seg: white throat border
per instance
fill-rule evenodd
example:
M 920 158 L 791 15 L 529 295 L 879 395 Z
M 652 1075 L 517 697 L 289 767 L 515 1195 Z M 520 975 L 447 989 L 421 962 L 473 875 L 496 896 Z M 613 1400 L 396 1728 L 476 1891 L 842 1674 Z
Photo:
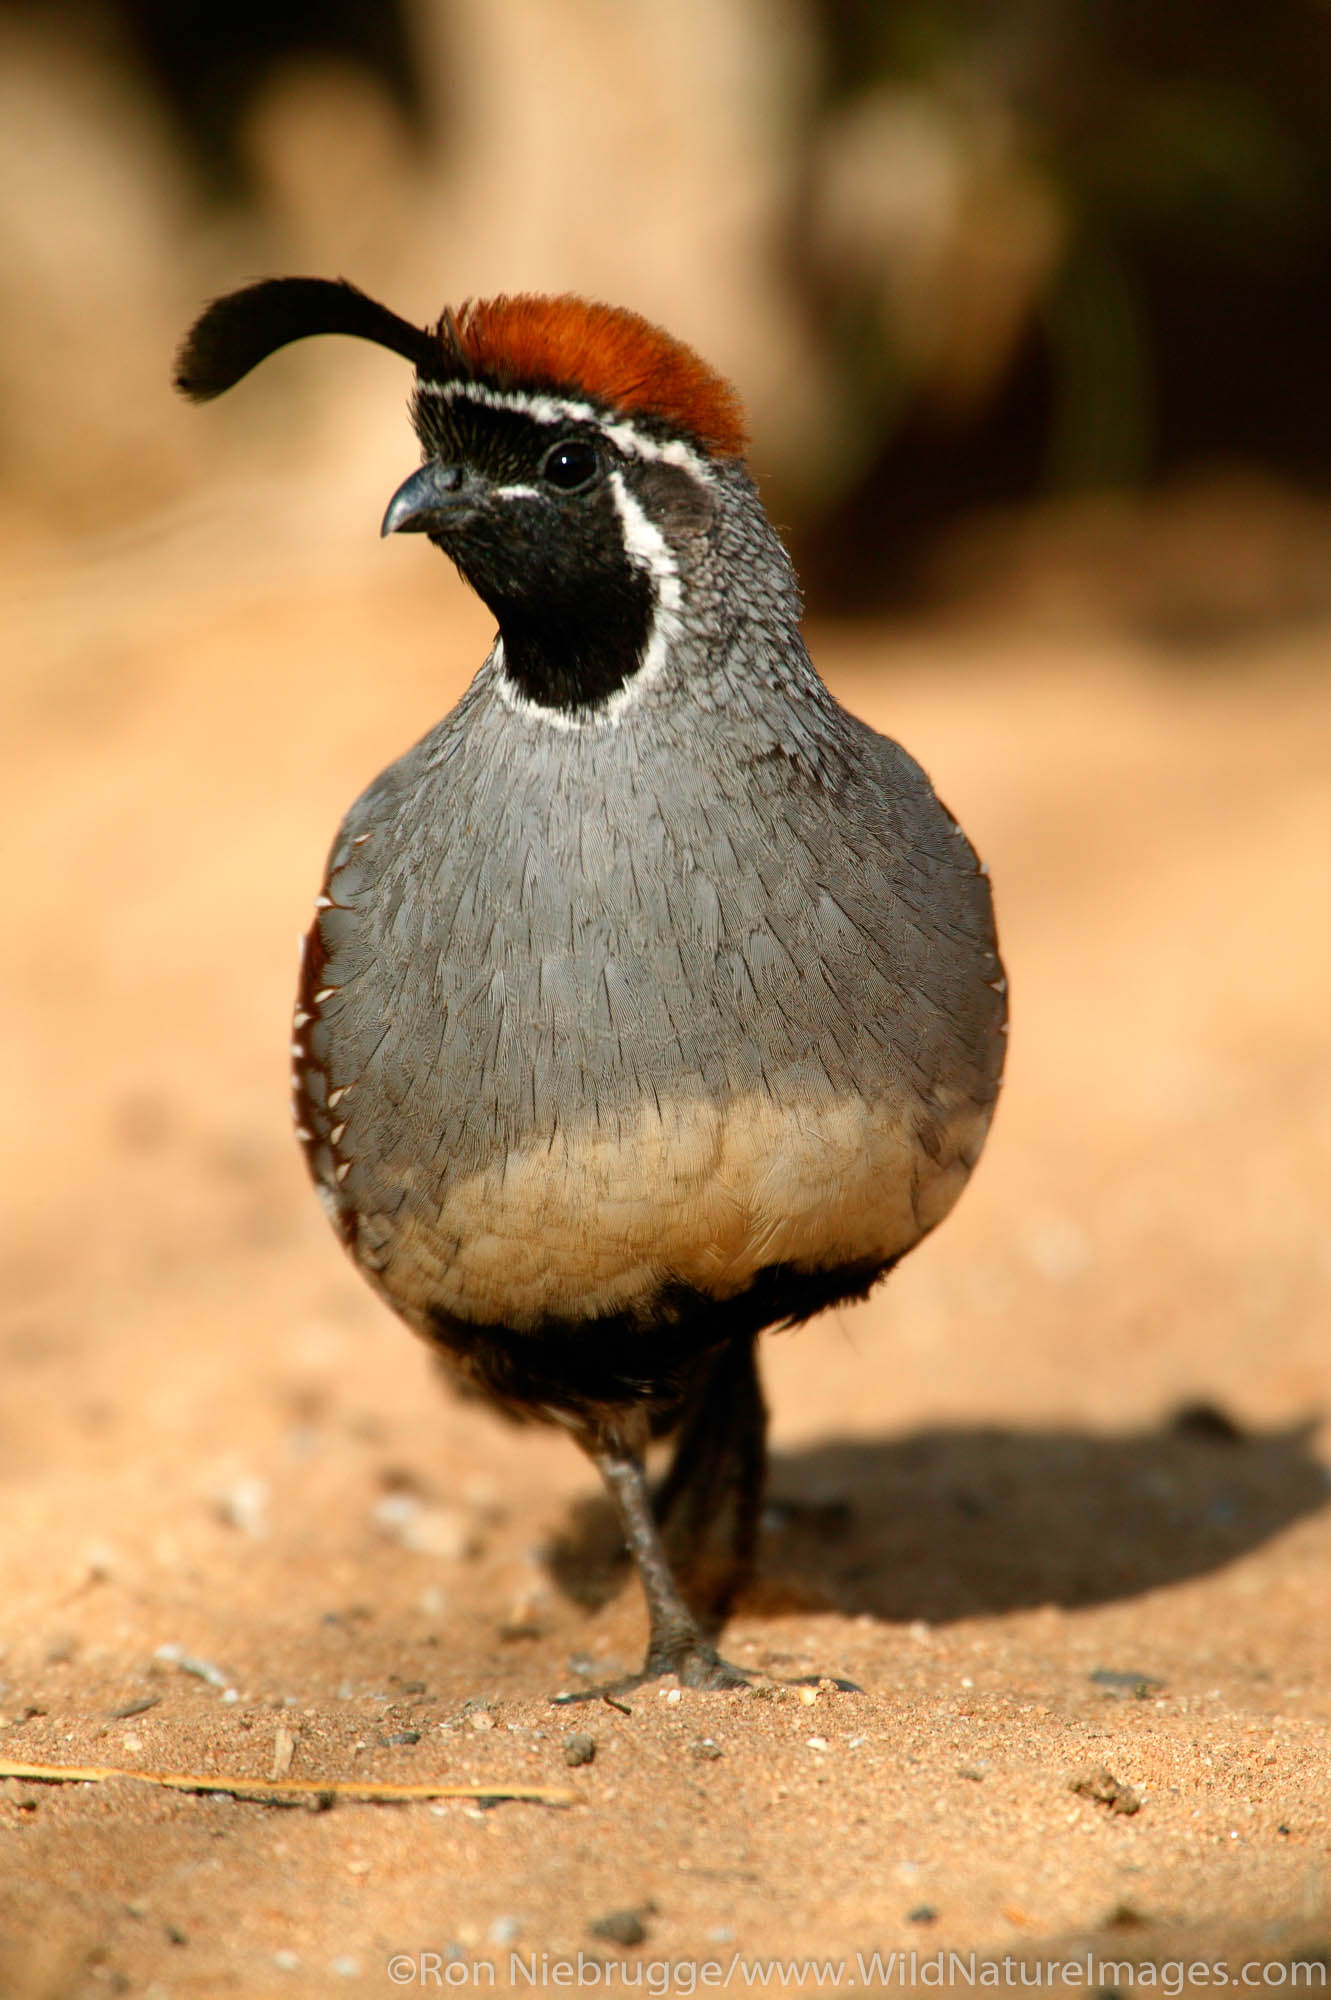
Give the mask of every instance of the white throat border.
M 501 637 L 491 653 L 498 695 L 514 714 L 566 733 L 614 729 L 664 675 L 671 647 L 682 633 L 683 596 L 677 561 L 666 539 L 629 490 L 621 472 L 614 470 L 608 475 L 612 496 L 621 522 L 626 553 L 633 564 L 648 574 L 653 585 L 654 609 L 641 661 L 636 671 L 603 702 L 582 712 L 570 712 L 533 701 L 521 692 L 507 674 Z

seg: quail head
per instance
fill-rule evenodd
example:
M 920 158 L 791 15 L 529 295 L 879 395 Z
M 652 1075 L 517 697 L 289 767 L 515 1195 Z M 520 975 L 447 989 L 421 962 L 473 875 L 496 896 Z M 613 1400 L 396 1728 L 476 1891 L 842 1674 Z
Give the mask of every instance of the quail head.
M 284 277 L 231 293 L 206 309 L 181 350 L 178 385 L 197 401 L 222 393 L 277 347 L 311 334 L 357 334 L 399 353 L 416 369 L 411 413 L 424 458 L 388 503 L 383 533 L 421 532 L 446 553 L 494 614 L 499 634 L 461 702 L 353 804 L 334 842 L 303 961 L 293 1035 L 298 1135 L 332 1224 L 371 1284 L 466 1384 L 512 1416 L 560 1422 L 595 1462 L 615 1502 L 646 1593 L 650 1632 L 642 1679 L 672 1671 L 692 1687 L 736 1684 L 712 1639 L 753 1562 L 764 1473 L 766 1417 L 754 1356 L 758 1333 L 863 1294 L 951 1209 L 983 1146 L 1002 1070 L 1006 1008 L 986 871 L 912 758 L 836 704 L 802 643 L 799 586 L 746 467 L 735 393 L 685 346 L 631 312 L 570 297 L 511 296 L 468 304 L 421 331 L 343 282 Z M 655 1493 L 645 1483 L 647 1445 L 673 1435 L 675 1456 Z

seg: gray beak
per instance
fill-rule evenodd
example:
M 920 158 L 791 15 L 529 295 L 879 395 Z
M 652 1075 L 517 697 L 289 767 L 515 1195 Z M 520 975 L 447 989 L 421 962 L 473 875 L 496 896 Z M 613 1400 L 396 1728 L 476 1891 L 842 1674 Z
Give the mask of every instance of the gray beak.
M 424 465 L 405 480 L 392 497 L 381 523 L 381 537 L 398 532 L 429 532 L 441 516 L 457 513 L 460 507 L 475 502 L 478 480 L 468 467 L 435 461 Z

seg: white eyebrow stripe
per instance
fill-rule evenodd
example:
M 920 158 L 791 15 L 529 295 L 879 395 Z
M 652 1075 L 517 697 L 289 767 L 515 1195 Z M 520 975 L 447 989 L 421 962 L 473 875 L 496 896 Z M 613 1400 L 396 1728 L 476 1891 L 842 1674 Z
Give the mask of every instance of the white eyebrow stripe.
M 647 461 L 671 464 L 706 485 L 711 481 L 710 469 L 704 459 L 680 439 L 660 440 L 646 436 L 624 419 L 611 417 L 587 402 L 544 393 L 496 390 L 485 384 L 461 380 L 442 383 L 418 378 L 418 392 L 449 402 L 465 400 L 485 408 L 513 411 L 543 423 L 571 422 L 595 426 L 624 453 Z

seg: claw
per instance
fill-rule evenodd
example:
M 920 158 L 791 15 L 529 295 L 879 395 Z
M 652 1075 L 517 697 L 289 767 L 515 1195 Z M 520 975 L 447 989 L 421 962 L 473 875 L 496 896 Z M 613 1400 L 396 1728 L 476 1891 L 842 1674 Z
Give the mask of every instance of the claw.
M 552 1697 L 552 1704 L 563 1706 L 601 1700 L 615 1703 L 620 1698 L 669 1675 L 675 1675 L 682 1687 L 713 1692 L 723 1692 L 754 1686 L 754 1676 L 720 1657 L 710 1645 L 699 1641 L 669 1652 L 650 1653 L 641 1671 L 636 1674 L 623 1676 L 614 1682 L 582 1689 L 561 1692 Z
M 643 1677 L 658 1678 L 667 1673 L 676 1673 L 681 1686 L 716 1691 L 752 1686 L 751 1676 L 742 1669 L 726 1661 L 706 1642 L 698 1642 L 661 1659 L 649 1658 Z

